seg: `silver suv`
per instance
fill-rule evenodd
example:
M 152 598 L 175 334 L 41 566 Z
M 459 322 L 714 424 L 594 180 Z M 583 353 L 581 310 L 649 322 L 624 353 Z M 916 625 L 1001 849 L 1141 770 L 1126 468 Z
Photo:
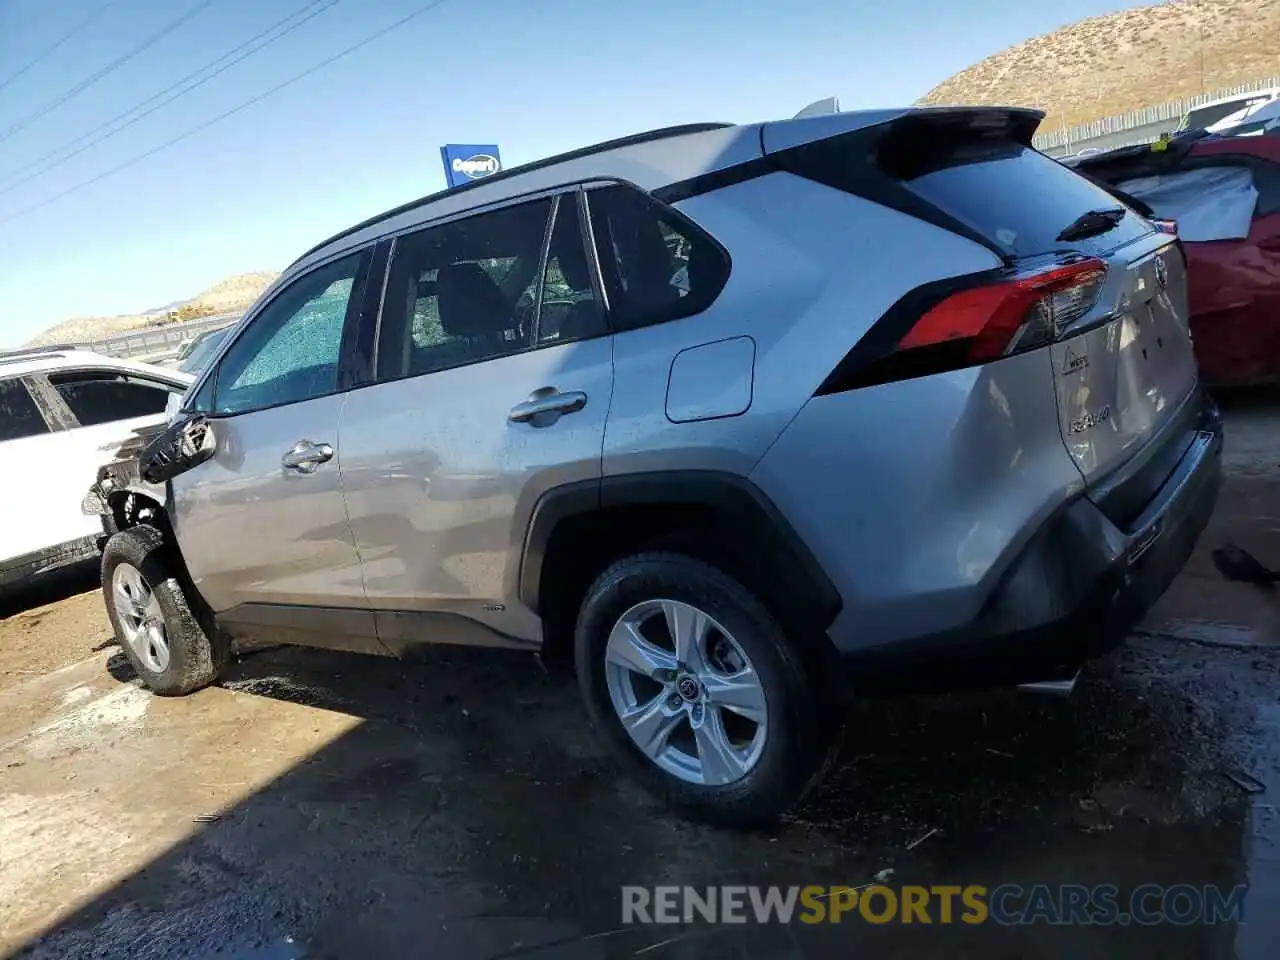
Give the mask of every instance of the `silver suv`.
M 139 674 L 159 694 L 183 694 L 215 680 L 234 640 L 252 637 L 403 657 L 422 643 L 499 644 L 574 663 L 590 714 L 653 790 L 685 811 L 724 823 L 760 822 L 797 800 L 826 764 L 838 696 L 942 681 L 1000 683 L 1071 678 L 1082 661 L 1111 647 L 1182 567 L 1217 498 L 1222 427 L 1199 385 L 1187 325 L 1185 261 L 1177 240 L 1029 144 L 1041 115 L 1029 110 L 979 108 L 843 113 L 781 122 L 671 128 L 573 152 L 407 204 L 324 241 L 291 266 L 227 338 L 174 417 L 138 460 L 107 470 L 91 499 L 120 532 L 105 546 L 102 583 L 117 636 Z M 139 503 L 164 506 L 151 523 L 135 523 Z

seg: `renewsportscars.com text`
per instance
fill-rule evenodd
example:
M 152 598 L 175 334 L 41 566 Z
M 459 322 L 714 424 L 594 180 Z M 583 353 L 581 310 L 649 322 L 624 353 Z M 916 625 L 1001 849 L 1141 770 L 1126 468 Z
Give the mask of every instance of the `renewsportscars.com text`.
M 1226 889 L 1210 886 L 1145 884 L 1124 892 L 1114 885 L 1002 885 L 991 888 L 979 885 L 892 886 L 873 884 L 856 887 L 812 885 L 786 887 L 730 886 L 708 887 L 656 886 L 623 886 L 622 891 L 622 920 L 624 924 L 737 923 L 793 923 L 948 924 L 1153 925 L 1195 925 L 1242 922 L 1246 887 Z

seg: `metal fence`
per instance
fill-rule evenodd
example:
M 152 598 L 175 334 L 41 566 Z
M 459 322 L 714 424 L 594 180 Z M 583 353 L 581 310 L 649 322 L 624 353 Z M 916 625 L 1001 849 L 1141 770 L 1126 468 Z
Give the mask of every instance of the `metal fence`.
M 1074 156 L 1087 148 L 1104 150 L 1156 141 L 1163 132 L 1172 132 L 1188 111 L 1213 101 L 1280 86 L 1280 76 L 1274 76 L 1233 87 L 1175 100 L 1079 125 L 1038 134 L 1033 142 L 1037 148 L 1054 157 Z
M 130 358 L 147 357 L 158 358 L 176 353 L 183 342 L 209 330 L 224 327 L 238 320 L 242 314 L 232 313 L 179 323 L 169 323 L 162 326 L 141 328 L 97 340 L 76 344 L 98 353 L 119 358 Z

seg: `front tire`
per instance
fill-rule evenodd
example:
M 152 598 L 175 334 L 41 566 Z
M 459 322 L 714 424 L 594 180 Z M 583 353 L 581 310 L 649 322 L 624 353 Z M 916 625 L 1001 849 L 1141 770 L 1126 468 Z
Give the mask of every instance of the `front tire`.
M 727 826 L 748 827 L 772 821 L 817 783 L 832 757 L 833 712 L 774 616 L 750 591 L 722 571 L 684 555 L 664 552 L 635 555 L 613 564 L 591 586 L 579 612 L 576 635 L 576 662 L 581 690 L 594 723 L 609 737 L 642 783 L 665 802 L 698 819 Z
M 108 613 L 116 637 L 127 659 L 147 686 L 158 695 L 175 696 L 191 693 L 216 681 L 227 661 L 227 645 L 215 636 L 211 638 L 199 622 L 179 582 L 160 529 L 142 523 L 113 534 L 104 546 L 102 561 L 102 585 Z

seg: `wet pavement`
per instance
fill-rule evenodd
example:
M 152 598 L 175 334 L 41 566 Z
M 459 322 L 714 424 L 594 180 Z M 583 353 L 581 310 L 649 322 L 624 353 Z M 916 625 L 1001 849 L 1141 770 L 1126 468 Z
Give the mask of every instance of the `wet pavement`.
M 572 683 L 544 676 L 526 656 L 449 649 L 411 667 L 339 654 L 277 649 L 248 656 L 225 683 L 232 696 L 311 709 L 316 716 L 358 719 L 314 752 L 64 919 L 28 948 L 31 956 L 306 958 L 349 957 L 756 957 L 847 956 L 864 949 L 878 956 L 1089 957 L 1269 957 L 1280 934 L 1277 797 L 1280 793 L 1276 651 L 1217 648 L 1155 638 L 1140 639 L 1090 669 L 1070 700 L 1044 700 L 1005 692 L 863 704 L 848 720 L 839 766 L 818 792 L 774 831 L 740 834 L 694 825 L 668 816 L 625 780 L 585 725 Z M 1250 886 L 1243 924 L 1186 927 L 901 925 L 623 926 L 621 885 L 696 884 L 865 884 L 887 867 L 895 884 L 1113 884 L 1125 891 L 1141 883 Z M 218 761 L 228 767 L 256 742 L 251 725 Z M 1230 776 L 1257 776 L 1267 792 L 1249 795 Z M 212 701 L 229 693 L 215 689 L 185 702 Z M 147 802 L 164 804 L 163 784 L 156 784 Z

